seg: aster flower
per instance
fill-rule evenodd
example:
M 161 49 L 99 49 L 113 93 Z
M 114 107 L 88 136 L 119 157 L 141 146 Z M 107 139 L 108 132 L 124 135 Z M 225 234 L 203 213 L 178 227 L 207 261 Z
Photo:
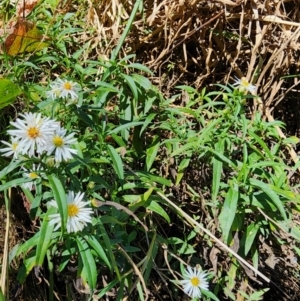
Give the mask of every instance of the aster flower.
M 68 215 L 67 220 L 67 233 L 82 231 L 87 224 L 87 223 L 91 223 L 92 219 L 91 215 L 93 214 L 93 210 L 90 208 L 83 208 L 90 203 L 83 201 L 84 193 L 77 193 L 75 196 L 73 191 L 69 191 L 67 195 L 67 211 Z M 49 215 L 50 221 L 50 225 L 56 225 L 54 229 L 55 231 L 61 227 L 61 217 L 59 213 Z M 57 202 L 53 200 L 49 202 L 49 205 L 58 208 Z
M 25 170 L 25 173 L 23 173 L 23 177 L 26 178 L 33 180 L 29 182 L 27 182 L 22 184 L 22 187 L 27 189 L 31 191 L 31 190 L 36 189 L 36 179 L 40 178 L 39 174 L 38 173 L 41 169 L 40 170 L 40 165 L 39 165 L 36 167 L 34 163 L 33 166 L 31 170 L 27 170 L 27 169 L 23 167 L 23 170 Z
M 78 98 L 78 92 L 80 91 L 80 87 L 79 84 L 74 82 L 57 78 L 51 85 L 50 83 L 51 90 L 46 93 L 46 95 L 54 100 L 59 97 L 61 98 L 68 99 L 70 98 L 72 102 L 76 102 Z
M 241 90 L 246 91 L 248 91 L 254 94 L 256 91 L 256 86 L 251 84 L 252 83 L 249 83 L 245 77 L 243 77 L 240 79 L 236 77 L 235 78 L 235 84 L 234 82 L 233 86 L 238 86 Z
M 47 149 L 49 156 L 54 150 L 55 152 L 55 161 L 58 162 L 65 161 L 69 160 L 73 158 L 73 154 L 77 154 L 77 150 L 71 148 L 70 145 L 73 144 L 77 143 L 77 139 L 73 137 L 75 133 L 72 133 L 66 136 L 66 131 L 64 128 L 58 127 L 54 132 L 49 139 L 45 149 Z
M 1 155 L 8 157 L 12 156 L 12 154 L 14 159 L 16 159 L 17 158 L 20 151 L 19 142 L 20 141 L 16 138 L 12 137 L 11 139 L 11 143 L 2 140 L 1 142 L 7 146 L 7 147 L 0 149 L 0 152 L 4 153 Z
M 23 114 L 19 114 L 25 119 L 23 120 L 19 118 L 14 122 L 10 123 L 16 128 L 8 131 L 9 134 L 19 141 L 19 145 L 20 153 L 26 154 L 30 157 L 34 156 L 35 152 L 40 153 L 43 151 L 45 145 L 46 145 L 50 135 L 52 134 L 54 129 L 58 126 L 58 123 L 53 120 L 49 118 L 43 118 L 40 113 L 27 113 Z
M 190 266 L 187 266 L 187 268 L 184 272 L 183 276 L 184 280 L 179 280 L 180 283 L 183 287 L 184 292 L 188 295 L 193 298 L 200 298 L 201 296 L 201 289 L 206 290 L 208 290 L 208 283 L 207 278 L 206 280 L 207 275 L 206 273 L 201 271 L 195 267 L 193 270 Z

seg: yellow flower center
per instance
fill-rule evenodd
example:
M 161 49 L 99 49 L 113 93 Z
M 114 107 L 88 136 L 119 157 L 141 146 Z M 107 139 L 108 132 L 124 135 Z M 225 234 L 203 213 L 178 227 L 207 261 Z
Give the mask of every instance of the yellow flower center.
M 69 204 L 68 207 L 68 215 L 69 217 L 73 217 L 77 215 L 79 212 L 79 207 L 78 209 L 77 205 L 73 204 Z
M 197 277 L 192 277 L 194 278 L 190 278 L 192 279 L 190 280 L 192 285 L 196 287 L 200 285 L 200 279 Z
M 16 150 L 18 146 L 18 143 L 12 143 L 11 147 L 12 145 L 12 150 Z
M 72 88 L 72 86 L 69 82 L 65 82 L 63 85 L 64 89 L 69 90 L 73 89 Z
M 40 177 L 36 174 L 38 173 L 32 172 L 28 174 L 28 177 L 32 179 L 35 179 Z
M 32 127 L 28 129 L 28 136 L 33 139 L 34 139 L 39 136 L 39 129 L 35 127 Z
M 64 142 L 62 138 L 60 136 L 56 136 L 53 138 L 53 142 L 56 147 L 60 147 L 63 146 Z
M 243 77 L 241 80 L 241 86 L 246 87 L 244 88 L 248 88 L 250 85 L 250 83 L 246 80 L 247 79 Z

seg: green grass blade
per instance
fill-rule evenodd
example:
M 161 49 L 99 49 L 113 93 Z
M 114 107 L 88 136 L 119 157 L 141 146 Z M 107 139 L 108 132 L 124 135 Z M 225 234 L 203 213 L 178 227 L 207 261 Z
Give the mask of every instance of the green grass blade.
M 213 162 L 213 174 L 212 193 L 212 203 L 215 204 L 216 202 L 219 191 L 221 180 L 221 176 L 223 168 L 223 162 L 220 160 L 215 156 L 214 155 Z M 223 154 L 224 152 L 224 144 L 225 140 L 223 139 L 221 140 L 220 140 L 216 143 L 215 148 L 217 152 Z
M 99 229 L 102 235 L 105 245 L 107 249 L 110 261 L 111 261 L 112 267 L 117 275 L 118 279 L 122 278 L 121 277 L 116 261 L 113 251 L 111 246 L 112 246 L 111 242 L 108 235 L 102 222 L 102 221 L 101 217 L 98 221 Z
M 111 56 L 111 60 L 113 60 L 114 61 L 117 57 L 130 30 L 133 22 L 141 3 L 142 3 L 142 0 L 137 0 L 135 3 L 133 8 L 129 19 L 127 22 L 125 29 L 120 38 L 117 46 L 112 52 Z

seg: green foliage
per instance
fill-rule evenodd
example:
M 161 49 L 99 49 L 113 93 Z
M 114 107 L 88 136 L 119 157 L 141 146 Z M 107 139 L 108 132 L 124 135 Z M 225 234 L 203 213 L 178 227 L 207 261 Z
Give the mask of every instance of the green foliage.
M 11 104 L 15 101 L 16 96 L 20 95 L 22 93 L 18 86 L 9 80 L 7 79 L 0 79 L 0 109 L 1 109 Z
M 78 50 L 73 35 L 82 31 L 82 25 L 73 12 L 54 16 L 56 1 L 51 1 L 33 13 L 47 15 L 52 22 L 41 21 L 40 26 L 46 28 L 50 38 L 49 47 L 26 59 L 17 56 L 5 62 L 8 67 L 5 90 L 2 107 L 9 104 L 23 91 L 25 103 L 30 103 L 33 111 L 54 119 L 78 139 L 71 147 L 76 152 L 69 161 L 56 162 L 55 155 L 42 152 L 32 158 L 23 152 L 17 160 L 9 157 L 10 163 L 4 162 L 0 171 L 0 192 L 19 186 L 30 205 L 30 217 L 39 227 L 36 233 L 11 251 L 11 260 L 21 260 L 17 279 L 23 284 L 30 271 L 48 267 L 52 279 L 54 271 L 66 276 L 73 269 L 72 277 L 81 279 L 85 292 L 95 299 L 101 298 L 114 288 L 117 301 L 126 297 L 145 301 L 153 278 L 172 283 L 169 292 L 175 300 L 182 300 L 182 294 L 171 280 L 178 277 L 183 261 L 193 266 L 198 264 L 207 269 L 211 267 L 204 252 L 214 251 L 214 241 L 208 236 L 186 226 L 186 220 L 165 203 L 159 192 L 165 194 L 178 206 L 191 215 L 208 229 L 214 224 L 214 234 L 227 245 L 237 248 L 238 253 L 257 268 L 261 240 L 269 239 L 278 245 L 287 243 L 275 234 L 278 229 L 288 232 L 295 240 L 300 241 L 300 229 L 293 224 L 293 209 L 299 211 L 299 198 L 290 183 L 288 172 L 298 167 L 286 165 L 285 144 L 299 142 L 294 138 L 281 139 L 275 127 L 285 126 L 280 122 L 266 122 L 259 112 L 249 114 L 246 103 L 253 97 L 229 86 L 216 86 L 213 92 L 200 91 L 188 86 L 179 86 L 181 94 L 166 99 L 147 77 L 153 73 L 145 66 L 136 62 L 134 54 L 119 59 L 122 45 L 137 12 L 141 10 L 141 1 L 137 1 L 119 43 L 109 58 L 86 59 L 89 49 L 88 43 Z M 254 291 L 248 288 L 242 291 L 237 284 L 248 279 L 239 263 L 233 256 L 226 254 L 228 266 L 218 265 L 217 272 L 209 273 L 210 280 L 214 279 L 209 291 L 202 290 L 203 300 L 215 300 L 224 295 L 235 301 L 237 293 L 249 300 L 260 300 L 267 289 Z M 82 231 L 68 233 L 67 226 L 70 214 L 66 195 L 67 191 L 84 192 L 87 205 L 93 211 L 91 223 L 87 222 Z M 48 84 L 53 84 L 53 73 L 80 86 L 76 100 L 59 96 Z M 37 178 L 30 179 L 24 175 L 24 170 L 32 167 L 38 164 Z M 59 213 L 61 226 L 57 228 L 51 222 L 55 213 Z M 46 84 L 39 79 L 41 69 L 45 71 Z M 184 106 L 179 105 L 183 93 L 187 99 Z M 25 186 L 30 182 L 34 182 L 34 190 Z M 50 205 L 53 199 L 57 205 L 57 210 Z M 108 285 L 102 285 L 103 278 Z M 17 78 L 27 78 L 23 82 Z

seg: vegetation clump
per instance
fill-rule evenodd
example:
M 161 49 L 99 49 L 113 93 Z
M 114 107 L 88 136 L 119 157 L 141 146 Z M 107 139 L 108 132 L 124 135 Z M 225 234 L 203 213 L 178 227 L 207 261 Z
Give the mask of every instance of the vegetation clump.
M 294 120 L 298 116 L 287 103 L 292 99 L 297 80 L 297 42 L 300 27 L 296 20 L 299 13 L 292 1 L 251 1 L 160 1 L 137 0 L 132 2 L 122 1 L 21 1 L 16 4 L 8 0 L 3 0 L 1 8 L 3 38 L 2 42 L 0 92 L 1 126 L 0 189 L 2 196 L 3 230 L 2 269 L 0 283 L 0 299 L 35 300 L 180 300 L 185 298 L 195 300 L 297 300 L 299 271 L 297 262 L 300 252 L 298 173 L 300 169 L 296 146 L 299 141 L 291 120 L 286 120 L 287 111 Z

